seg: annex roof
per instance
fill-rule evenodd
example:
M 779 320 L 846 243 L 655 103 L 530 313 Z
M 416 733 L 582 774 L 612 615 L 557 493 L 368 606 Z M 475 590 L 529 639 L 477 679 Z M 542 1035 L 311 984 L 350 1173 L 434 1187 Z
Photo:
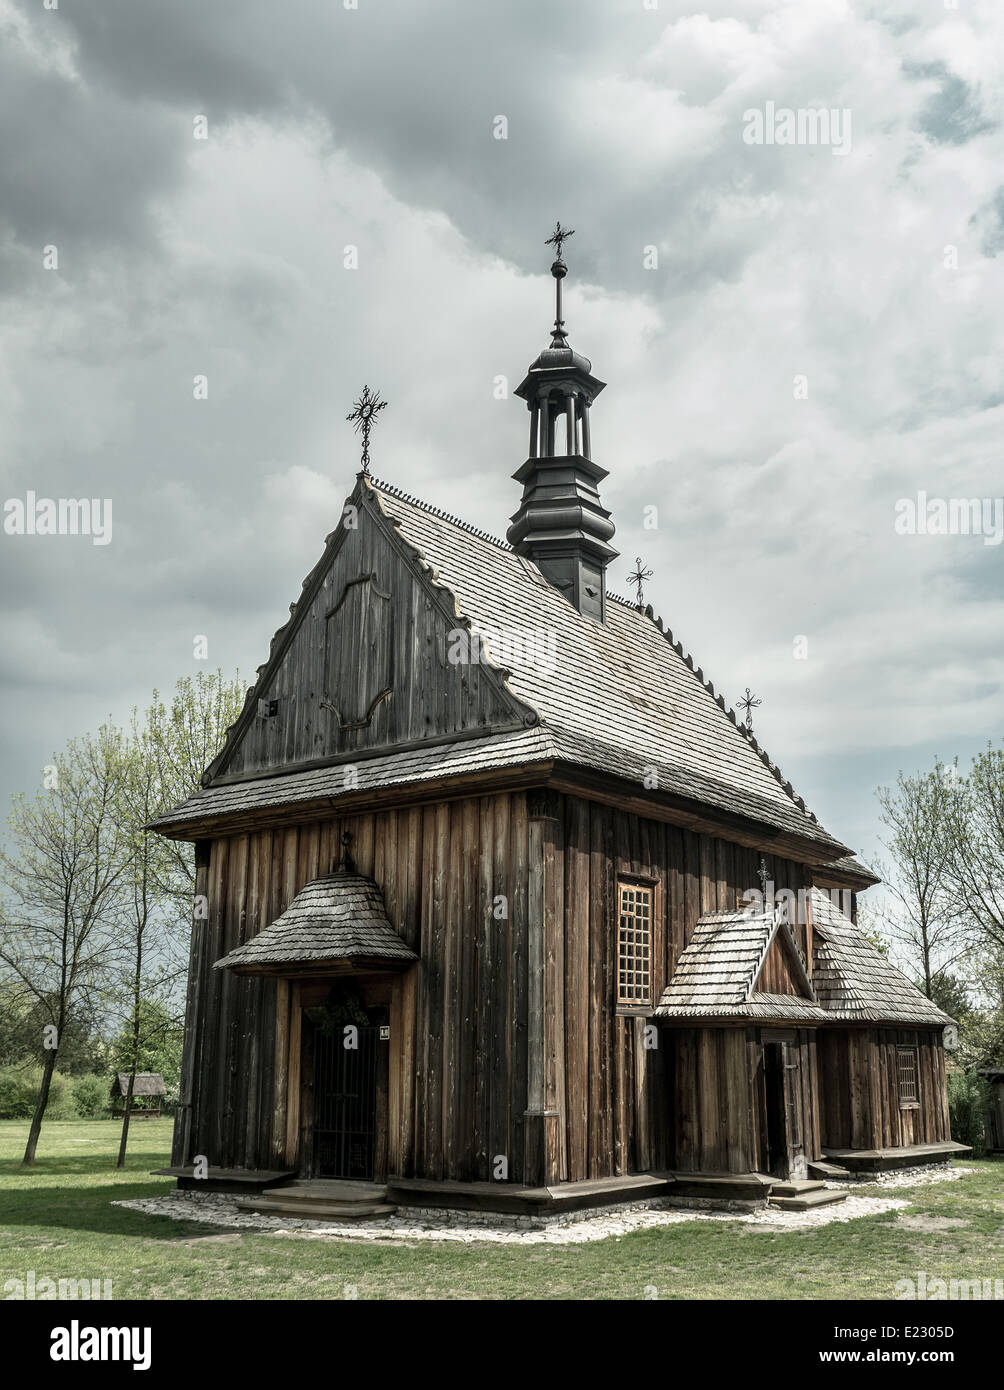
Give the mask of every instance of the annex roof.
M 855 924 L 839 910 L 828 894 L 814 887 L 810 894 L 813 934 L 813 980 L 818 998 L 829 1016 L 858 1021 L 944 1026 L 955 1021 L 928 998 L 882 954 Z

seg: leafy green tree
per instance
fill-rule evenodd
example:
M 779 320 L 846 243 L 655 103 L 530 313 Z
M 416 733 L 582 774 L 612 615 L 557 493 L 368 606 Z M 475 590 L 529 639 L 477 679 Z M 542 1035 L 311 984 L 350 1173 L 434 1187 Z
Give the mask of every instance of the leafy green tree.
M 972 1007 L 970 990 L 967 984 L 959 975 L 946 971 L 938 971 L 931 977 L 929 996 L 935 1004 L 952 1018 L 959 1020 L 970 1014 Z
M 111 1062 L 114 1073 L 128 1072 L 135 1063 L 136 1073 L 157 1073 L 163 1076 L 168 1089 L 176 1089 L 180 1081 L 183 1023 L 176 1014 L 157 1001 L 143 1000 L 138 1011 L 140 1025 L 138 1047 L 136 1043 L 132 1018 L 111 1043 Z

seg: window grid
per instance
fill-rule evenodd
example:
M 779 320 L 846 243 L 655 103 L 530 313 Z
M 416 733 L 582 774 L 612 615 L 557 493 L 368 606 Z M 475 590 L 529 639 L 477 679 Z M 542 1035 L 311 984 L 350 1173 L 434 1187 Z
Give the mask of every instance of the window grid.
M 899 1047 L 897 1051 L 897 1066 L 899 1099 L 900 1105 L 911 1105 L 918 1103 L 917 1078 L 917 1056 L 916 1049 L 912 1047 Z
M 618 1004 L 630 1006 L 649 1005 L 651 1001 L 651 967 L 652 945 L 653 888 L 645 885 L 622 882 L 618 884 Z

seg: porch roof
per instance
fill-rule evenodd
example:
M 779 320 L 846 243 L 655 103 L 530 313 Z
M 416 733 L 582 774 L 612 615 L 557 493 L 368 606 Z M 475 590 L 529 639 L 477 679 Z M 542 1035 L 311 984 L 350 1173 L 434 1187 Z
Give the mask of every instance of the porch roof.
M 780 1018 L 805 1021 L 825 1021 L 827 1015 L 818 1004 L 787 923 L 770 913 L 758 914 L 733 912 L 705 914 L 698 922 L 655 1011 L 659 1018 Z M 761 993 L 754 988 L 771 945 L 778 936 L 786 940 L 792 965 L 804 989 L 804 995 Z
M 282 966 L 300 967 L 326 962 L 371 961 L 404 966 L 418 959 L 387 918 L 380 890 L 374 880 L 354 872 L 340 870 L 309 881 L 280 915 L 258 935 L 215 962 L 214 968 L 245 970 L 272 969 Z

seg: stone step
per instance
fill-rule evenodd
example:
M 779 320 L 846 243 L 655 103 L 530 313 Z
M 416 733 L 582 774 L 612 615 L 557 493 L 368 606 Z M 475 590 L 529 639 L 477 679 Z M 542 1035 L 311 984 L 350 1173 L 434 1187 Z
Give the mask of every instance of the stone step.
M 397 1205 L 375 1202 L 357 1202 L 345 1203 L 317 1200 L 307 1203 L 266 1196 L 238 1201 L 236 1205 L 239 1210 L 257 1214 L 294 1216 L 303 1220 L 318 1220 L 329 1219 L 343 1221 L 386 1218 L 396 1213 Z
M 844 1179 L 850 1176 L 850 1170 L 838 1164 L 823 1161 L 808 1162 L 808 1171 L 813 1177 L 832 1181 Z
M 826 1186 L 822 1180 L 801 1179 L 793 1179 L 785 1181 L 779 1181 L 771 1185 L 770 1196 L 796 1197 L 811 1192 L 823 1190 Z
M 843 1191 L 824 1188 L 820 1190 L 806 1192 L 796 1196 L 770 1196 L 767 1203 L 769 1207 L 795 1211 L 804 1211 L 843 1202 L 848 1194 Z

